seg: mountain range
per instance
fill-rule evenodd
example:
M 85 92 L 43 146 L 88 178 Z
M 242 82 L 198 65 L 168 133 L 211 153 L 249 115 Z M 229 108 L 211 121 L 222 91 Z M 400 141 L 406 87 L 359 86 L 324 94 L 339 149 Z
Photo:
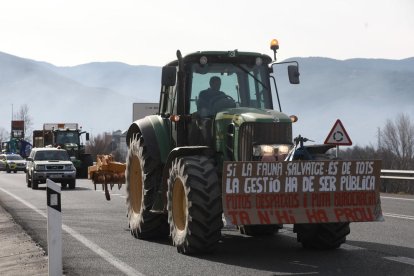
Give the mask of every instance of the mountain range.
M 44 123 L 66 122 L 77 123 L 93 135 L 114 131 L 127 129 L 132 121 L 132 104 L 140 102 L 158 102 L 159 98 L 161 67 L 141 65 L 130 65 L 118 62 L 96 62 L 70 67 L 58 67 L 46 62 L 35 61 L 0 52 L 0 127 L 9 131 L 12 109 L 16 112 L 20 106 L 26 104 L 29 108 L 29 114 L 32 118 L 33 129 L 41 129 Z M 340 119 L 354 145 L 376 145 L 378 128 L 382 127 L 388 119 L 394 120 L 399 113 L 408 114 L 414 124 L 414 58 L 399 60 L 369 59 L 358 59 L 340 60 L 318 57 L 289 59 L 299 61 L 301 83 L 297 85 L 288 84 L 286 66 L 276 64 L 275 73 L 283 113 L 296 115 L 299 119 L 294 125 L 294 135 L 300 134 L 318 143 L 323 143 L 336 120 Z

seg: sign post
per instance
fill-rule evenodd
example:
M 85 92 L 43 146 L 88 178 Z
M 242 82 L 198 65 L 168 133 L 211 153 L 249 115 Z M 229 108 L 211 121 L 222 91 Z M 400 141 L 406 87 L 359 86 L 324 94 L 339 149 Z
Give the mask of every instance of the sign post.
M 338 153 L 339 145 L 352 145 L 352 142 L 344 127 L 342 123 L 338 118 L 337 120 L 332 128 L 330 132 L 325 140 L 324 144 L 331 144 L 336 145 L 336 157 L 338 157 Z
M 62 229 L 61 206 L 61 187 L 57 184 L 49 179 L 47 179 L 47 230 L 48 252 L 48 270 L 50 276 L 58 275 L 62 275 Z

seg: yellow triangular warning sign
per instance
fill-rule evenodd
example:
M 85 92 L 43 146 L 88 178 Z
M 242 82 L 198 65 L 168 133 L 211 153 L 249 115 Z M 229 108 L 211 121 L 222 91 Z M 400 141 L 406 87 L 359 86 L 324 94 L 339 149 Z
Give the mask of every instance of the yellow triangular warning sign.
M 352 145 L 352 142 L 343 125 L 339 119 L 335 122 L 335 123 L 333 127 L 327 137 L 324 143 L 324 144 L 343 145 Z

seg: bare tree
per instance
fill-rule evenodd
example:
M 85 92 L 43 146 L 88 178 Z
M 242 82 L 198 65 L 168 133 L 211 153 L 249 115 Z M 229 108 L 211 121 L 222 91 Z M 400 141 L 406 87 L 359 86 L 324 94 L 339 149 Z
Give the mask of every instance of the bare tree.
M 395 121 L 387 120 L 386 124 L 380 132 L 380 142 L 379 149 L 382 151 L 386 151 L 394 155 L 395 157 L 391 164 L 392 168 L 395 169 L 406 170 L 412 167 L 414 159 L 414 125 L 411 121 L 408 115 L 404 114 L 399 114 Z
M 414 122 L 411 121 L 409 116 L 405 114 L 400 114 L 393 120 L 387 120 L 386 123 L 382 129 L 378 128 L 378 148 L 376 149 L 372 146 L 366 146 L 365 148 L 357 146 L 341 151 L 341 158 L 352 160 L 365 159 L 382 159 L 382 169 L 401 170 L 413 170 L 414 166 Z M 402 192 L 414 194 L 414 180 L 381 179 L 381 191 L 396 193 Z
M 405 114 L 399 114 L 395 120 L 387 120 L 387 121 L 383 129 L 379 131 L 379 141 L 378 150 L 381 154 L 383 160 L 385 161 L 387 169 L 404 170 L 411 170 L 414 166 L 414 123 L 411 121 L 409 116 Z M 405 191 L 411 194 L 414 190 L 408 181 L 392 181 L 391 186 L 391 192 L 401 191 Z
M 20 108 L 15 114 L 16 119 L 25 121 L 24 122 L 24 128 L 25 140 L 30 141 L 32 137 L 32 133 L 31 132 L 33 123 L 32 118 L 29 113 L 29 108 L 27 104 L 23 104 Z
M 86 152 L 90 153 L 91 154 L 93 159 L 96 160 L 96 156 L 102 154 L 111 154 L 112 148 L 111 150 L 112 135 L 111 135 L 107 133 L 102 133 L 104 134 L 99 134 L 88 141 L 86 145 Z

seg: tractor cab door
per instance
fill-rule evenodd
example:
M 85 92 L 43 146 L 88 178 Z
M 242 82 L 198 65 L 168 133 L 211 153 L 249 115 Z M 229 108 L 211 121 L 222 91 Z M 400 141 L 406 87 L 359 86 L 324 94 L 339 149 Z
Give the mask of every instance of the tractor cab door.
M 191 121 L 188 126 L 189 127 L 188 138 L 189 145 L 200 145 L 214 147 L 214 121 L 216 113 L 226 108 L 236 108 L 240 102 L 240 97 L 237 76 L 237 74 L 225 73 L 225 65 L 219 64 L 209 66 L 208 70 L 198 64 L 193 64 L 188 83 L 189 95 L 188 108 Z
M 182 139 L 179 134 L 180 132 L 178 130 L 180 122 L 176 122 L 172 119 L 174 115 L 179 115 L 177 110 L 178 92 L 179 87 L 177 80 L 177 66 L 167 66 L 169 65 L 163 67 L 162 72 L 162 81 L 160 99 L 159 113 L 163 120 L 163 124 L 168 128 L 170 133 L 171 143 L 173 147 L 182 146 L 183 144 Z

